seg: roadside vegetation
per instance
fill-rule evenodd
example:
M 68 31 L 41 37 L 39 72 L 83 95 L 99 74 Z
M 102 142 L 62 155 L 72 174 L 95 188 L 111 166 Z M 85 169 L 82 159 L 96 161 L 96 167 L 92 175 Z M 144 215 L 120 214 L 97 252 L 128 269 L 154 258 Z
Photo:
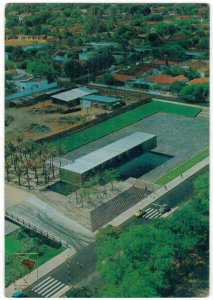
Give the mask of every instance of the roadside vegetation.
M 175 169 L 170 171 L 169 173 L 155 181 L 155 183 L 160 185 L 164 185 L 175 178 L 181 175 L 181 174 L 189 169 L 204 159 L 209 156 L 209 149 L 206 150 L 200 153 L 188 161 L 185 162 Z
M 61 245 L 27 229 L 21 227 L 5 237 L 5 285 L 6 287 L 13 282 L 21 277 L 26 275 L 29 271 L 23 267 L 19 267 L 22 262 L 17 260 L 14 266 L 14 253 L 24 254 L 31 253 L 38 253 L 38 266 L 43 264 L 62 252 L 65 249 Z M 32 258 L 34 259 L 37 257 L 35 256 Z
M 97 235 L 97 249 L 99 261 L 97 267 L 106 284 L 104 288 L 98 291 L 98 297 L 169 297 L 177 287 L 182 285 L 185 281 L 192 277 L 198 266 L 208 265 L 208 260 L 209 234 L 209 173 L 207 172 L 194 180 L 194 191 L 187 203 L 185 204 L 173 215 L 166 219 L 157 220 L 153 222 L 135 226 L 130 226 L 128 230 L 123 233 L 118 227 L 108 227 L 100 231 Z M 195 290 L 191 290 L 191 297 L 197 297 Z M 208 293 L 208 284 L 205 293 L 206 297 Z
M 65 152 L 67 152 L 86 144 L 92 141 L 102 137 L 109 134 L 122 128 L 130 125 L 134 123 L 152 115 L 159 112 L 163 112 L 191 117 L 195 117 L 201 110 L 200 108 L 193 107 L 181 105 L 171 103 L 157 102 L 153 101 L 143 105 L 120 115 L 114 117 L 89 128 L 85 129 L 80 132 L 58 139 L 51 143 L 52 145 L 57 146 L 63 144 L 65 148 Z

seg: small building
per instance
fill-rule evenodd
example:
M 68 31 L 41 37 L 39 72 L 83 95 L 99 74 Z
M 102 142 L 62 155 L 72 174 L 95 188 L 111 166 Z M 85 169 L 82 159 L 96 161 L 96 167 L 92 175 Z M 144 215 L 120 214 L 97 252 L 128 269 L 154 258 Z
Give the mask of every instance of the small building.
M 23 14 L 19 14 L 18 17 L 19 21 L 22 21 L 24 18 L 32 16 L 32 14 L 30 13 L 21 13 Z
M 48 88 L 48 81 L 46 80 L 37 79 L 32 76 L 24 75 L 20 75 L 21 74 L 14 76 L 14 77 L 10 82 L 14 83 L 17 87 L 19 91 L 28 90 L 30 90 L 36 88 L 44 88 L 42 89 Z
M 188 80 L 189 79 L 184 76 L 185 75 L 181 75 L 173 77 L 169 75 L 165 74 L 157 74 L 157 75 L 150 77 L 147 78 L 143 80 L 143 84 L 147 84 L 149 87 L 162 89 L 167 90 L 170 88 L 171 84 L 175 83 L 176 82 L 186 83 Z
M 125 159 L 131 156 L 136 152 L 140 151 L 144 153 L 156 147 L 157 145 L 157 136 L 150 134 L 142 132 L 136 132 L 132 134 L 116 141 L 108 145 L 90 153 L 81 157 L 73 162 L 68 164 L 64 166 L 59 169 L 61 181 L 79 186 L 90 176 L 92 176 L 98 173 L 105 168 L 109 167 L 116 161 L 120 160 Z
M 96 95 L 95 94 L 91 94 L 81 98 L 81 107 L 83 108 L 87 108 L 94 107 L 103 108 L 109 110 L 111 110 L 117 107 L 119 107 L 123 105 L 123 101 L 120 99 L 112 97 Z
M 205 77 L 200 77 L 202 78 L 197 78 L 192 80 L 187 83 L 188 85 L 201 84 L 205 83 L 209 83 L 209 78 Z
M 81 98 L 88 95 L 97 93 L 97 91 L 86 87 L 79 87 L 81 88 L 77 88 L 70 90 L 57 94 L 51 96 L 51 97 L 54 101 L 55 102 L 62 104 L 65 104 L 71 106 L 79 105 L 80 103 L 80 98 Z
M 209 75 L 209 63 L 201 60 L 198 60 L 194 61 L 190 63 L 186 63 L 185 66 L 187 68 L 191 68 L 195 70 L 200 76 L 201 77 L 208 77 Z
M 131 85 L 133 81 L 133 76 L 122 74 L 118 73 L 114 73 L 112 74 L 114 78 L 117 82 L 120 82 L 120 84 L 125 86 L 126 87 L 131 87 Z
M 88 50 L 87 48 L 83 48 L 83 51 L 78 54 L 79 57 L 78 57 L 80 61 L 88 61 L 89 58 L 93 56 L 91 55 L 94 55 L 94 51 L 92 50 Z

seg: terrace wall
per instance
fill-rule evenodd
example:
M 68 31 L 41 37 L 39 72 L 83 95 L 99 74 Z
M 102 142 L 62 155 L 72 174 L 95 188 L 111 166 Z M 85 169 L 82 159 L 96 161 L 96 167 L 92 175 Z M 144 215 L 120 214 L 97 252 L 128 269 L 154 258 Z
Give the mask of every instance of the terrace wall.
M 108 113 L 101 115 L 94 120 L 88 121 L 82 124 L 78 125 L 74 127 L 63 131 L 59 133 L 54 134 L 50 136 L 42 138 L 36 140 L 36 142 L 50 142 L 55 140 L 69 135 L 80 131 L 89 127 L 91 127 L 104 121 L 121 114 L 126 112 L 151 101 L 151 97 L 147 95 L 146 96 L 143 101 L 139 101 L 135 103 L 129 105 L 116 110 L 110 113 Z

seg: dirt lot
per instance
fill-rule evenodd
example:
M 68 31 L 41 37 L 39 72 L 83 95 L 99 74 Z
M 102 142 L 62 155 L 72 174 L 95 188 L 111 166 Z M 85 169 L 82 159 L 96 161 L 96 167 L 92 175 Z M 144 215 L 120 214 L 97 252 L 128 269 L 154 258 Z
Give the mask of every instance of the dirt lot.
M 54 104 L 51 100 L 47 100 L 36 104 L 32 106 L 17 108 L 6 108 L 6 114 L 14 118 L 10 123 L 5 129 L 6 139 L 11 142 L 17 134 L 22 134 L 25 141 L 26 140 L 34 140 L 48 136 L 62 131 L 71 128 L 84 122 L 95 118 L 96 114 L 97 115 L 108 111 L 98 108 L 90 108 L 87 112 L 86 108 L 80 111 L 65 114 L 53 111 L 56 109 L 66 109 L 63 105 Z
M 39 41 L 35 40 L 31 39 L 26 40 L 12 39 L 8 39 L 10 40 L 6 40 L 5 43 L 6 46 L 24 46 L 33 44 L 37 44 L 39 42 L 39 44 L 43 44 L 47 42 L 46 40 L 37 40 Z

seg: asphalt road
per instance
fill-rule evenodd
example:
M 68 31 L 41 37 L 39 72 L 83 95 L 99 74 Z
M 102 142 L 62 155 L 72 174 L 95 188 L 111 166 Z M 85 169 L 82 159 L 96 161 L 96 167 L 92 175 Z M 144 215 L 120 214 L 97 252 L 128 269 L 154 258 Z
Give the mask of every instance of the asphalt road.
M 96 270 L 97 256 L 96 250 L 96 246 L 95 241 L 89 245 L 81 249 L 73 256 L 64 263 L 49 273 L 34 284 L 28 288 L 23 292 L 30 298 L 37 298 L 44 297 L 33 289 L 37 286 L 46 280 L 50 277 L 63 283 L 67 285 L 74 285 L 81 281 L 81 280 L 86 278 Z M 148 219 L 131 217 L 131 218 L 124 222 L 121 226 L 123 230 L 127 229 L 130 225 L 139 224 L 151 221 Z
M 42 278 L 34 284 L 25 290 L 24 293 L 29 297 L 33 298 L 38 297 L 36 298 L 42 297 L 41 294 L 34 291 L 32 289 L 41 282 L 46 280 L 49 277 L 53 278 L 65 284 L 69 284 L 73 285 L 77 283 L 88 276 L 95 271 L 97 259 L 96 251 L 94 242 L 89 245 L 90 246 L 85 247 L 80 250 L 63 264 L 58 267 L 47 275 Z

